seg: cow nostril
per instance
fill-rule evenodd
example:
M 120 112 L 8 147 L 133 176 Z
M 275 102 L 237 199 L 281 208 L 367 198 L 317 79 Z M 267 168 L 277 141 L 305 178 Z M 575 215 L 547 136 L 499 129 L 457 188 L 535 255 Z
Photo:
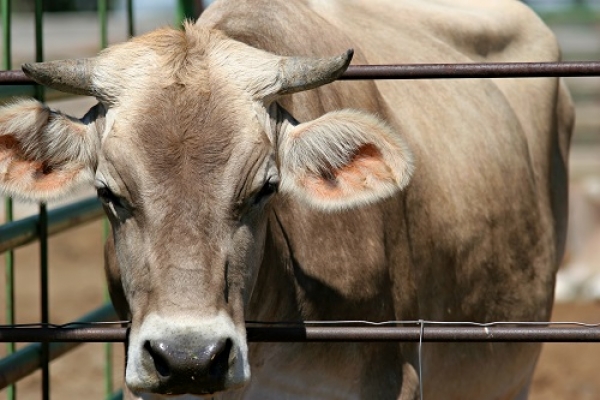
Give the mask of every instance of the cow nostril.
M 223 377 L 227 373 L 229 366 L 229 360 L 231 351 L 233 344 L 231 339 L 227 339 L 212 355 L 209 368 L 209 372 L 210 376 L 215 377 Z
M 161 345 L 159 342 L 159 349 L 154 349 L 149 340 L 144 343 L 144 348 L 150 356 L 154 363 L 155 369 L 160 376 L 164 378 L 171 376 L 171 369 L 167 360 L 164 353 L 164 349 L 160 349 Z
M 188 390 L 187 387 L 203 381 L 207 384 L 218 384 L 226 378 L 230 368 L 230 359 L 233 346 L 232 338 L 218 340 L 208 344 L 192 346 L 161 340 L 157 341 L 149 340 L 145 341 L 143 347 L 146 353 L 152 360 L 155 373 L 163 388 L 176 391 Z

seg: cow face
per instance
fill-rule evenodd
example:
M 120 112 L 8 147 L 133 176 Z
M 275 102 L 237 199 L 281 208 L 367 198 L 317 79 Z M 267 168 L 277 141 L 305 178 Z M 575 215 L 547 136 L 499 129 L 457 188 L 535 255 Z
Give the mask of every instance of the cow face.
M 32 101 L 20 102 L 0 110 L 0 189 L 13 196 L 44 201 L 62 196 L 81 183 L 93 184 L 111 222 L 114 240 L 109 256 L 109 279 L 121 286 L 111 290 L 124 293 L 126 312 L 132 321 L 127 350 L 126 384 L 135 392 L 206 394 L 242 386 L 250 377 L 243 313 L 249 301 L 263 254 L 267 216 L 274 196 L 281 192 L 321 211 L 352 207 L 390 196 L 406 184 L 411 171 L 410 155 L 394 131 L 375 117 L 358 111 L 343 110 L 326 114 L 316 120 L 299 123 L 276 103 L 279 96 L 317 87 L 338 78 L 350 62 L 351 52 L 332 59 L 299 59 L 272 55 L 192 25 L 183 31 L 160 30 L 107 50 L 94 59 L 25 65 L 24 70 L 41 83 L 66 91 L 97 96 L 99 103 L 81 120 L 67 116 Z

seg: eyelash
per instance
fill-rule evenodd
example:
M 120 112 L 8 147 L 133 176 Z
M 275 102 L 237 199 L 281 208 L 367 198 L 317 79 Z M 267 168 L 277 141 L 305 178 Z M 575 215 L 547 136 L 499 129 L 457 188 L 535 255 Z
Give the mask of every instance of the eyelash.
M 108 206 L 112 205 L 116 209 L 128 210 L 128 212 L 130 208 L 127 202 L 121 197 L 115 194 L 107 187 L 97 188 L 97 195 L 101 202 L 102 202 Z
M 254 198 L 253 204 L 259 204 L 263 199 L 272 195 L 278 191 L 278 182 L 267 181 L 257 193 L 253 196 Z
M 107 203 L 117 203 L 119 199 L 118 198 L 111 190 L 106 187 L 100 187 L 102 188 L 97 188 L 97 195 L 100 200 Z

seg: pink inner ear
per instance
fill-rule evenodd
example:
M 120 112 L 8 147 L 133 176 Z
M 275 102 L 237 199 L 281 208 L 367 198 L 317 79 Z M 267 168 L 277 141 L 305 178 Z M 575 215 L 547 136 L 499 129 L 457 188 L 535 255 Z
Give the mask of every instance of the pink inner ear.
M 8 159 L 19 155 L 20 153 L 19 149 L 18 142 L 14 136 L 10 135 L 4 135 L 0 137 L 0 163 Z
M 56 193 L 65 190 L 75 179 L 77 175 L 83 168 L 83 167 L 67 169 L 68 170 L 60 169 L 56 169 L 42 165 L 41 168 L 34 171 L 34 177 L 33 190 L 50 193 Z
M 386 164 L 380 151 L 373 144 L 364 144 L 356 151 L 348 163 L 342 167 L 335 169 L 330 167 L 319 175 L 309 175 L 302 179 L 300 183 L 309 191 L 314 195 L 323 199 L 334 200 L 339 199 L 363 192 L 368 191 L 382 181 L 389 182 L 394 182 L 393 174 L 390 169 Z
M 10 135 L 4 135 L 0 137 L 0 181 L 9 191 L 16 190 L 20 191 L 29 196 L 34 198 L 40 195 L 50 195 L 65 191 L 83 168 L 83 166 L 78 166 L 74 168 L 56 168 L 46 162 L 26 160 L 21 153 L 18 140 L 14 137 Z
M 19 187 L 21 191 L 27 192 L 35 198 L 39 195 L 50 196 L 58 193 L 63 192 L 69 188 L 83 167 L 69 168 L 54 168 L 44 163 L 35 161 L 19 160 L 14 159 L 10 162 L 6 173 L 2 179 L 7 187 L 13 186 Z

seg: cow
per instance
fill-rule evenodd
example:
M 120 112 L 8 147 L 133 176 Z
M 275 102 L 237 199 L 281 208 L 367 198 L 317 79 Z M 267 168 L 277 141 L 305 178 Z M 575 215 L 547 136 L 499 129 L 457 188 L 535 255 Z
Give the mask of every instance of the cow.
M 540 345 L 519 343 L 426 343 L 420 353 L 416 343 L 246 343 L 245 321 L 301 323 L 305 321 L 548 321 L 551 312 L 555 274 L 563 254 L 567 214 L 567 159 L 574 114 L 569 94 L 558 78 L 334 82 L 353 60 L 354 64 L 555 61 L 561 57 L 553 34 L 528 7 L 515 0 L 381 0 L 363 1 L 216 0 L 195 23 L 187 22 L 182 29 L 163 28 L 112 46 L 92 58 L 26 64 L 23 71 L 40 84 L 71 93 L 93 96 L 99 101 L 83 118 L 74 118 L 32 100 L 18 101 L 0 111 L 0 186 L 5 194 L 37 201 L 50 201 L 86 184 L 95 187 L 113 229 L 106 248 L 106 268 L 112 299 L 121 317 L 132 321 L 126 345 L 125 397 L 138 399 L 211 397 L 218 399 L 413 399 L 462 399 L 499 400 L 526 399 Z

